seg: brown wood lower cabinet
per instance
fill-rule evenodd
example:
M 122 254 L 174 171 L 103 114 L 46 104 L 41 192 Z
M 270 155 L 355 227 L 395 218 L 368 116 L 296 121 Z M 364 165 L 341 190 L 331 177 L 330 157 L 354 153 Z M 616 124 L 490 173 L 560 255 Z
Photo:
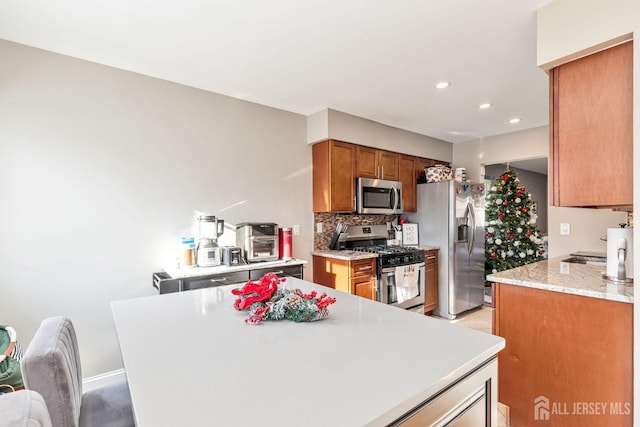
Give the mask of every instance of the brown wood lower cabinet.
M 425 253 L 425 291 L 424 314 L 431 315 L 433 310 L 437 307 L 438 299 L 438 250 L 427 250 Z
M 510 408 L 511 426 L 547 425 L 571 427 L 632 426 L 632 383 L 633 379 L 632 360 L 632 304 L 498 283 L 496 289 L 495 332 L 506 339 L 506 348 L 498 355 L 498 400 Z
M 376 258 L 371 258 L 355 260 L 347 260 L 318 256 L 313 256 L 313 279 L 315 283 L 331 287 L 338 290 L 373 300 L 377 300 L 376 289 Z

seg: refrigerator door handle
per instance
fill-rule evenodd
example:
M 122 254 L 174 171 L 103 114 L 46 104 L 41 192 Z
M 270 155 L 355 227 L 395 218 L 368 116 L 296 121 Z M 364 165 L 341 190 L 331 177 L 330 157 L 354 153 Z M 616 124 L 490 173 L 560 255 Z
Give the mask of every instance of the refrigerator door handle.
M 467 210 L 468 218 L 470 219 L 469 224 L 469 235 L 467 246 L 469 256 L 471 256 L 473 251 L 473 247 L 475 243 L 475 214 L 474 209 L 471 203 L 467 203 Z

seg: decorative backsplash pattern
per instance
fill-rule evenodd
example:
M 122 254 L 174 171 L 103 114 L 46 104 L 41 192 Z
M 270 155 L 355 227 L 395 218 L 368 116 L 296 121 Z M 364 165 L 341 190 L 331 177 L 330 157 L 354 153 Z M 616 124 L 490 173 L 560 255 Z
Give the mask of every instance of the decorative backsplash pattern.
M 314 213 L 314 250 L 324 250 L 329 249 L 329 244 L 338 223 L 346 225 L 383 225 L 394 220 L 399 219 L 399 215 L 367 215 L 345 214 L 339 214 L 327 212 Z M 316 223 L 322 223 L 323 233 L 317 233 Z

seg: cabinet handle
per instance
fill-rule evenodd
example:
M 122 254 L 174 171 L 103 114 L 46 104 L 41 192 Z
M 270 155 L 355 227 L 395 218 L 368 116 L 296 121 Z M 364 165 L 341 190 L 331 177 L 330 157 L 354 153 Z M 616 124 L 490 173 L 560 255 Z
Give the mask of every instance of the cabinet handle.
M 427 260 L 431 260 L 436 259 L 436 256 L 427 256 L 426 258 Z
M 384 166 L 382 166 L 380 167 L 381 171 L 381 174 L 380 179 L 384 179 Z
M 221 282 L 229 280 L 225 277 L 217 279 L 210 279 L 210 281 L 215 283 L 216 282 Z
M 280 270 L 278 271 L 277 271 L 272 272 L 277 275 L 284 274 L 284 271 Z
M 362 266 L 357 268 L 358 271 L 372 270 L 372 266 L 368 265 L 370 266 Z

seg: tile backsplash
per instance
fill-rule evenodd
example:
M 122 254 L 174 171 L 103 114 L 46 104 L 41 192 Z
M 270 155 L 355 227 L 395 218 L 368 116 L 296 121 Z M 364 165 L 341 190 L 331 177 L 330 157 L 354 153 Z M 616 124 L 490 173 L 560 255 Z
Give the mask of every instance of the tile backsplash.
M 324 250 L 329 249 L 329 244 L 338 223 L 346 225 L 383 225 L 394 220 L 399 218 L 399 215 L 367 215 L 345 214 L 341 214 L 321 212 L 322 213 L 314 213 L 314 250 Z M 318 223 L 322 223 L 323 232 L 319 233 L 316 232 Z

